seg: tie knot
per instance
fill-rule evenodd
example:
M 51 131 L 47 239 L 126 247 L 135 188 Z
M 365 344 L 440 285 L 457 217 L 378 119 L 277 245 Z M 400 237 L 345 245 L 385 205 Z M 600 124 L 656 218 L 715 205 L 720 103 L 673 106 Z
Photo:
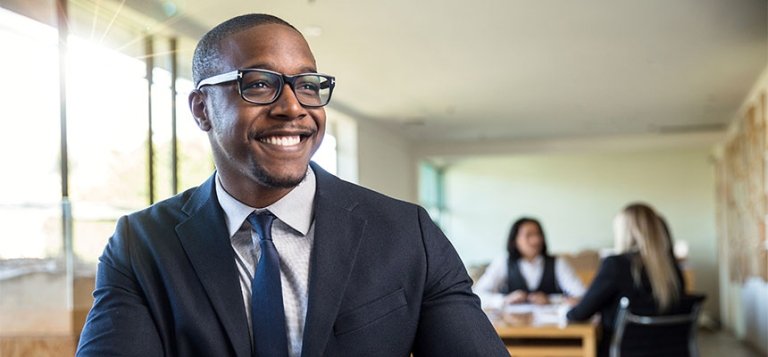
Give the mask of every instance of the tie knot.
M 254 212 L 249 215 L 247 219 L 251 225 L 253 230 L 256 232 L 260 240 L 272 240 L 271 235 L 271 229 L 275 216 L 271 212 L 267 211 L 263 211 L 258 213 Z

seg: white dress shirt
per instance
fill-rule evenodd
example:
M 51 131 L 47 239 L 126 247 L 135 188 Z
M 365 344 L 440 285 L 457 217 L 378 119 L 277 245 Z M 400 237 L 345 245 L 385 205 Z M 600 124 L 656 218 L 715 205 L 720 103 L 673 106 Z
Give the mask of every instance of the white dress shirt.
M 309 167 L 307 174 L 302 182 L 285 196 L 268 207 L 261 209 L 250 207 L 239 201 L 226 192 L 221 184 L 217 173 L 216 182 L 216 191 L 219 203 L 223 209 L 239 273 L 242 295 L 245 305 L 245 311 L 248 321 L 249 332 L 252 337 L 251 314 L 251 282 L 260 254 L 258 239 L 246 219 L 253 211 L 258 212 L 268 210 L 276 216 L 272 226 L 272 238 L 280 257 L 281 282 L 286 321 L 289 357 L 297 357 L 301 354 L 303 333 L 307 310 L 308 294 L 309 261 L 314 235 L 313 203 L 316 189 L 315 174 Z
M 507 285 L 508 267 L 508 253 L 493 260 L 486 269 L 473 288 L 474 292 L 481 298 L 483 308 L 502 308 L 505 295 L 499 292 Z M 563 259 L 555 258 L 554 270 L 556 283 L 566 296 L 580 297 L 586 290 L 581 281 L 567 262 Z M 530 291 L 534 291 L 540 284 L 543 276 L 545 260 L 541 255 L 530 261 L 520 258 L 517 263 L 520 271 Z

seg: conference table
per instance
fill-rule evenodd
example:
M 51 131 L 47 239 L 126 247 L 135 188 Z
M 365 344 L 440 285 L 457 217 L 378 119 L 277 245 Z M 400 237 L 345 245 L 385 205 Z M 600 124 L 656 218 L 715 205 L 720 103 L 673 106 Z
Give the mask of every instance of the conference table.
M 594 322 L 570 323 L 566 321 L 565 314 L 569 307 L 564 305 L 551 305 L 537 306 L 525 304 L 521 305 L 510 305 L 501 310 L 486 311 L 500 337 L 504 341 L 512 357 L 539 357 L 548 356 L 596 357 L 598 324 Z

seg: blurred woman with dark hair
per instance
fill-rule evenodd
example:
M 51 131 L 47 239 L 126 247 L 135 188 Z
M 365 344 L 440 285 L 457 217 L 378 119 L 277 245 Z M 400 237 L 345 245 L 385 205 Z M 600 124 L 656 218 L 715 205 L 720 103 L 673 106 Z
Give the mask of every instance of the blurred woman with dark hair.
M 507 254 L 492 261 L 484 273 L 475 285 L 474 290 L 481 298 L 484 308 L 499 308 L 506 304 L 523 303 L 548 304 L 553 296 L 565 296 L 573 298 L 581 296 L 585 290 L 584 286 L 568 263 L 564 260 L 549 255 L 543 230 L 540 223 L 536 219 L 525 217 L 519 219 L 513 224 L 508 237 L 507 246 Z

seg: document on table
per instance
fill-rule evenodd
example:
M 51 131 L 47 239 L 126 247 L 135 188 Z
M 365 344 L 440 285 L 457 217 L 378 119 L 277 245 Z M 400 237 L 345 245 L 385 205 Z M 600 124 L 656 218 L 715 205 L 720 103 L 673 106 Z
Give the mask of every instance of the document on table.
M 570 307 L 565 304 L 538 305 L 532 304 L 511 304 L 504 307 L 504 313 L 516 315 L 519 314 L 531 314 L 532 318 L 532 324 L 552 324 L 563 325 L 567 324 L 566 314 Z

